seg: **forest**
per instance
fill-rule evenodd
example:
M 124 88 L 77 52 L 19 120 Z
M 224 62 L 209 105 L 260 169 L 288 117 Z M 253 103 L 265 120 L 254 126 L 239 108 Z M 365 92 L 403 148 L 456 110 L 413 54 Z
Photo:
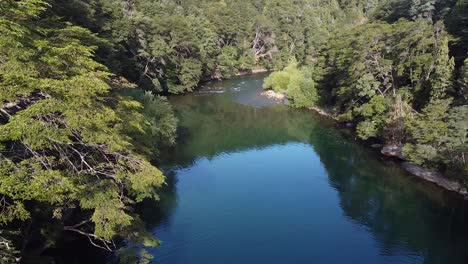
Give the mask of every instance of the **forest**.
M 272 70 L 263 87 L 286 94 L 292 107 L 304 108 L 319 107 L 326 109 L 342 122 L 354 125 L 359 140 L 401 145 L 409 160 L 439 171 L 468 185 L 467 144 L 468 124 L 468 0 L 0 0 L 0 208 L 0 258 L 3 263 L 16 263 L 26 254 L 37 255 L 72 233 L 104 251 L 114 252 L 121 262 L 146 263 L 151 257 L 139 247 L 121 247 L 122 241 L 154 247 L 160 243 L 146 229 L 135 209 L 145 198 L 158 200 L 160 191 L 165 185 L 165 177 L 157 166 L 161 150 L 175 144 L 178 122 L 165 95 L 191 93 L 204 81 L 227 78 L 261 69 Z
M 309 107 L 319 106 L 327 109 L 342 122 L 355 127 L 358 139 L 387 144 L 393 144 L 403 147 L 403 155 L 412 162 L 442 171 L 448 176 L 467 183 L 468 167 L 466 162 L 468 121 L 467 50 L 468 52 L 467 31 L 468 6 L 466 1 L 385 1 L 375 7 L 367 18 L 353 27 L 345 29 L 341 26 L 332 33 L 325 44 L 318 46 L 318 54 L 312 61 L 292 59 L 283 70 L 273 73 L 265 82 L 263 86 L 288 95 L 292 106 L 301 107 Z

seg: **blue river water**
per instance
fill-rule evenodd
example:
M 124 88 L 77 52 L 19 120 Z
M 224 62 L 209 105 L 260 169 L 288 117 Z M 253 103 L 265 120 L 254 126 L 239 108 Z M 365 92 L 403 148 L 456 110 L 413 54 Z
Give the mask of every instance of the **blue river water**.
M 384 160 L 373 151 L 356 143 L 351 133 L 337 129 L 332 122 L 309 111 L 292 109 L 260 95 L 263 75 L 243 77 L 221 82 L 213 82 L 195 93 L 170 98 L 180 120 L 178 146 L 164 154 L 161 166 L 167 176 L 168 185 L 161 196 L 161 202 L 143 204 L 142 218 L 162 244 L 157 248 L 148 250 L 154 257 L 153 262 L 170 264 L 247 263 L 468 263 L 468 232 L 465 205 L 464 201 L 431 185 L 411 177 L 391 161 Z

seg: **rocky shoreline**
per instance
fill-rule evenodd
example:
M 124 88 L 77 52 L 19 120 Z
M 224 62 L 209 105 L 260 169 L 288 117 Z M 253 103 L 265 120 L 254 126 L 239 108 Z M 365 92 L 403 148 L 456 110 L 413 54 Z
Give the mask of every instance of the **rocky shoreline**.
M 390 157 L 397 158 L 400 162 L 401 167 L 410 174 L 428 182 L 432 183 L 448 191 L 457 193 L 464 197 L 465 200 L 468 200 L 468 190 L 462 183 L 448 178 L 438 172 L 430 170 L 421 166 L 408 161 L 403 152 L 403 144 L 384 145 L 386 146 L 375 144 L 372 147 L 381 149 L 380 153 L 385 156 Z M 287 96 L 284 94 L 276 92 L 272 90 L 267 90 L 261 93 L 262 95 L 275 100 L 282 101 L 286 100 Z M 316 107 L 308 108 L 314 111 L 321 115 L 332 119 L 338 122 L 338 119 L 331 113 L 321 108 Z
M 259 69 L 255 69 L 248 71 L 240 71 L 236 73 L 233 74 L 233 76 L 242 76 L 253 75 L 257 74 L 266 73 L 270 71 L 270 70 L 263 68 Z M 203 79 L 202 78 L 202 82 L 218 81 L 223 80 L 219 73 L 216 73 L 212 75 Z
M 406 157 L 403 152 L 403 145 L 399 144 L 397 145 L 387 145 L 382 147 L 381 152 L 384 156 L 397 158 L 401 161 L 401 165 L 404 170 L 413 175 L 419 178 L 424 180 L 435 184 L 449 191 L 458 193 L 468 200 L 468 191 L 466 187 L 461 183 L 457 181 L 449 179 L 440 173 L 423 167 L 408 161 Z

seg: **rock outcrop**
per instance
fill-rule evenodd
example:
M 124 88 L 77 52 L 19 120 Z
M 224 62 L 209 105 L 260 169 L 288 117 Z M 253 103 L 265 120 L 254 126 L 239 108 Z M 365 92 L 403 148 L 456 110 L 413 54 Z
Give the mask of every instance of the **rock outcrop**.
M 382 148 L 381 153 L 386 156 L 392 157 L 396 157 L 403 160 L 406 160 L 406 158 L 403 152 L 403 145 L 401 144 L 394 144 L 392 145 L 387 145 Z
M 468 200 L 468 190 L 460 183 L 449 179 L 445 177 L 441 174 L 422 167 L 418 165 L 408 162 L 403 162 L 402 167 L 408 172 L 420 178 L 433 183 L 450 191 L 456 192 L 462 195 Z

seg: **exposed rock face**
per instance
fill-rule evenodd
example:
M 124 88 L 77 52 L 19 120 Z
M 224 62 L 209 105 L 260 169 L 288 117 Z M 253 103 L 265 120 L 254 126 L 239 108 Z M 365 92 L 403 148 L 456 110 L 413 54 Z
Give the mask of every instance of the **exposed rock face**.
M 403 152 L 403 145 L 401 144 L 394 144 L 392 145 L 387 145 L 382 148 L 381 153 L 386 156 L 395 157 L 399 158 L 403 160 L 406 160 L 406 158 Z
M 272 90 L 268 90 L 261 93 L 261 94 L 269 98 L 270 98 L 278 100 L 282 100 L 286 99 L 286 95 L 281 93 L 276 92 Z
M 456 192 L 462 195 L 468 200 L 468 191 L 461 183 L 454 181 L 448 179 L 441 174 L 427 169 L 415 164 L 408 162 L 403 162 L 402 167 L 411 174 L 442 187 L 450 191 Z

